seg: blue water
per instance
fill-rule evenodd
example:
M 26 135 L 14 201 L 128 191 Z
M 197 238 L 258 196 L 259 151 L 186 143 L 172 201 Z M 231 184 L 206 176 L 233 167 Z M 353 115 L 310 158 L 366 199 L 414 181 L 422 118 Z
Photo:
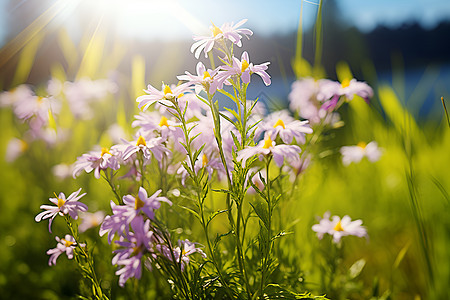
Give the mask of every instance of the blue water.
M 442 118 L 443 114 L 441 99 L 441 95 L 446 99 L 447 107 L 450 107 L 450 64 L 446 64 L 417 68 L 407 69 L 403 72 L 397 72 L 385 71 L 377 73 L 377 78 L 378 84 L 387 84 L 393 87 L 398 97 L 402 103 L 413 115 L 422 119 L 433 119 Z M 254 99 L 258 98 L 268 106 L 278 108 L 288 108 L 288 102 L 287 98 L 292 84 L 296 78 L 288 78 L 274 77 L 270 86 L 266 87 L 261 79 L 256 75 L 252 75 L 251 82 L 247 93 L 248 99 Z M 221 106 L 233 107 L 232 103 L 224 96 L 218 98 Z

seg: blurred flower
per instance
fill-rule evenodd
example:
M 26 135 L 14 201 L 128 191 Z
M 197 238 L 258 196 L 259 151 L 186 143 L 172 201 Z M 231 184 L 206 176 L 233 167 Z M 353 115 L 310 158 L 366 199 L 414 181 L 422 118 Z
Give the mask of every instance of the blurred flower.
M 1 93 L 0 94 L 0 107 L 5 107 L 12 106 L 16 103 L 20 101 L 28 101 L 23 99 L 27 99 L 35 97 L 33 92 L 29 86 L 24 84 L 23 84 L 14 88 L 9 91 L 5 91 Z
M 73 165 L 63 164 L 57 164 L 59 165 L 56 165 L 52 168 L 52 172 L 54 176 L 61 180 L 67 178 L 72 175 L 73 171 Z
M 284 143 L 289 144 L 291 143 L 294 137 L 295 137 L 297 143 L 301 144 L 305 144 L 305 133 L 311 134 L 313 131 L 309 125 L 309 121 L 302 121 L 296 120 L 290 116 L 286 109 L 281 111 L 277 111 L 272 113 L 262 120 L 259 124 L 256 133 L 257 137 L 261 131 L 265 131 L 265 133 L 269 135 L 274 139 L 279 135 Z
M 311 163 L 311 155 L 310 155 L 303 153 L 300 159 L 298 160 L 289 161 L 289 166 L 285 166 L 284 171 L 289 172 L 290 176 L 290 181 L 294 183 L 295 179 L 307 169 Z
M 224 83 L 227 84 L 228 79 L 234 76 L 240 76 L 243 82 L 247 84 L 250 83 L 250 78 L 251 74 L 258 74 L 262 78 L 265 85 L 267 86 L 271 84 L 270 75 L 266 71 L 270 62 L 268 62 L 258 65 L 254 65 L 250 62 L 248 53 L 245 51 L 242 53 L 241 60 L 240 60 L 235 57 L 231 58 L 233 59 L 232 65 L 224 65 L 220 67 L 221 71 L 216 75 L 218 82 L 218 88 L 222 89 Z
M 184 271 L 185 267 L 189 264 L 190 260 L 189 256 L 194 253 L 198 253 L 204 258 L 206 258 L 206 254 L 199 248 L 196 247 L 197 243 L 191 242 L 187 239 L 183 240 L 178 240 L 179 247 L 173 248 L 173 253 L 171 253 L 170 248 L 166 245 L 162 244 L 158 244 L 156 247 L 165 257 L 172 262 L 174 257 L 176 262 L 181 264 L 181 271 Z
M 5 161 L 10 163 L 14 161 L 23 153 L 27 150 L 28 146 L 28 144 L 23 140 L 16 138 L 12 138 L 8 143 L 6 150 Z
M 89 173 L 94 170 L 94 177 L 98 180 L 100 177 L 100 171 L 110 168 L 110 169 L 115 170 L 119 169 L 120 165 L 116 155 L 112 149 L 112 153 L 108 148 L 102 148 L 101 151 L 92 151 L 77 158 L 73 168 L 73 177 L 76 178 L 83 170 Z
M 114 123 L 108 128 L 107 132 L 113 143 L 120 143 L 122 139 L 123 139 L 127 136 L 124 130 L 119 124 L 115 123 Z
M 261 141 L 255 146 L 246 148 L 238 152 L 237 159 L 238 161 L 242 160 L 243 167 L 245 165 L 246 161 L 250 158 L 255 155 L 259 155 L 261 160 L 263 156 L 273 155 L 274 160 L 277 166 L 281 167 L 283 163 L 285 158 L 291 160 L 299 160 L 299 154 L 301 151 L 300 147 L 296 145 L 276 145 L 274 141 L 272 141 L 270 135 L 266 135 L 265 139 Z
M 139 103 L 138 106 L 143 112 L 152 104 L 159 101 L 161 103 L 169 106 L 173 106 L 171 101 L 184 95 L 184 93 L 190 92 L 191 83 L 188 82 L 177 86 L 173 89 L 167 85 L 163 84 L 161 91 L 158 90 L 149 84 L 146 91 L 144 90 L 148 95 L 139 96 L 136 100 Z
M 82 222 L 78 227 L 79 232 L 81 233 L 91 228 L 96 227 L 102 223 L 106 214 L 102 211 L 98 211 L 94 213 L 85 212 L 79 215 L 81 216 Z
M 379 148 L 376 142 L 373 141 L 368 144 L 361 142 L 357 144 L 359 145 L 353 146 L 345 146 L 341 147 L 340 151 L 342 155 L 342 160 L 344 165 L 347 166 L 352 162 L 359 163 L 364 156 L 367 157 L 370 162 L 375 162 L 379 160 L 381 156 L 382 152 L 381 148 Z
M 55 238 L 58 243 L 56 247 L 57 248 L 49 249 L 47 252 L 48 255 L 50 255 L 49 261 L 49 265 L 55 265 L 57 259 L 61 254 L 65 252 L 68 258 L 68 259 L 72 259 L 74 255 L 74 250 L 78 245 L 73 236 L 67 234 L 64 238 L 60 239 L 57 235 Z M 79 246 L 83 247 L 87 246 L 84 244 L 79 244 Z
M 130 277 L 134 277 L 140 279 L 142 272 L 142 265 L 141 258 L 143 257 L 144 253 L 150 251 L 152 247 L 153 236 L 153 232 L 149 230 L 150 228 L 150 219 L 144 222 L 142 216 L 137 216 L 131 224 L 132 232 L 126 233 L 126 237 L 116 242 L 121 248 L 113 251 L 116 255 L 112 258 L 112 265 L 117 265 L 121 268 L 114 273 L 119 276 L 119 284 L 122 288 Z
M 319 239 L 322 239 L 324 234 L 329 234 L 333 237 L 333 241 L 338 244 L 340 240 L 343 236 L 353 235 L 359 237 L 367 237 L 367 233 L 366 229 L 362 226 L 362 220 L 358 220 L 352 221 L 350 217 L 346 215 L 342 219 L 337 216 L 333 216 L 330 222 L 330 213 L 326 212 L 323 217 L 318 224 L 312 225 L 312 230 L 316 232 Z
M 242 35 L 246 37 L 250 36 L 254 33 L 250 30 L 245 28 L 239 29 L 237 28 L 245 23 L 248 19 L 244 19 L 235 24 L 231 23 L 227 23 L 223 24 L 220 28 L 214 25 L 210 26 L 211 36 L 194 36 L 193 38 L 195 42 L 191 47 L 191 51 L 195 56 L 198 59 L 203 50 L 206 58 L 209 51 L 213 49 L 215 42 L 216 42 L 222 39 L 226 39 L 237 45 L 238 47 L 242 46 L 241 38 L 242 40 Z
M 78 211 L 84 212 L 88 209 L 87 205 L 78 201 L 82 197 L 87 194 L 85 193 L 79 195 L 81 188 L 78 191 L 74 192 L 66 199 L 65 194 L 61 192 L 56 198 L 48 198 L 52 202 L 58 206 L 42 205 L 41 204 L 40 208 L 45 210 L 37 215 L 35 218 L 35 222 L 39 222 L 43 219 L 47 219 L 50 218 L 49 223 L 49 232 L 51 232 L 51 225 L 53 220 L 56 216 L 58 214 L 62 216 L 69 214 L 75 221 L 78 217 Z

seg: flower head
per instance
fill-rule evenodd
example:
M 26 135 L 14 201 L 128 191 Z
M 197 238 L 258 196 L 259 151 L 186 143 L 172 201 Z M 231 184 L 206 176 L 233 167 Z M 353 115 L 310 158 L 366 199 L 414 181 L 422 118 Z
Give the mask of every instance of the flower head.
M 197 75 L 194 75 L 186 71 L 184 75 L 177 76 L 178 79 L 187 81 L 193 85 L 195 85 L 196 91 L 198 94 L 202 90 L 208 91 L 210 94 L 214 94 L 217 88 L 218 82 L 215 77 L 218 71 L 217 69 L 214 70 L 210 69 L 206 69 L 205 65 L 201 62 L 198 62 L 196 68 Z
M 324 234 L 328 234 L 332 236 L 335 243 L 339 243 L 340 239 L 344 236 L 353 235 L 359 237 L 367 237 L 367 233 L 366 229 L 362 225 L 362 220 L 358 220 L 352 221 L 350 217 L 346 215 L 342 219 L 337 216 L 333 216 L 330 221 L 330 213 L 326 212 L 323 217 L 318 224 L 312 225 L 312 230 L 316 232 L 319 239 L 323 238 Z
M 242 160 L 243 167 L 245 165 L 247 160 L 255 155 L 259 155 L 261 161 L 262 157 L 272 155 L 277 166 L 281 167 L 283 164 L 285 158 L 291 160 L 299 160 L 299 154 L 301 151 L 300 147 L 296 145 L 278 145 L 271 139 L 270 135 L 266 135 L 265 139 L 261 141 L 255 146 L 246 148 L 238 152 L 237 159 L 238 161 Z
M 213 24 L 210 27 L 210 36 L 194 36 L 193 38 L 196 42 L 191 46 L 191 51 L 198 60 L 201 52 L 204 51 L 205 57 L 207 57 L 208 52 L 214 48 L 215 43 L 222 39 L 230 40 L 233 43 L 239 47 L 243 46 L 241 40 L 243 36 L 247 37 L 252 35 L 253 33 L 251 30 L 243 28 L 239 29 L 239 27 L 245 23 L 248 19 L 244 19 L 234 25 L 233 23 L 227 23 L 223 24 L 220 28 Z
M 57 206 L 41 205 L 40 208 L 45 210 L 35 217 L 35 221 L 39 222 L 43 219 L 49 219 L 49 232 L 51 232 L 51 225 L 53 220 L 56 216 L 58 214 L 62 216 L 69 214 L 75 221 L 78 217 L 78 212 L 84 212 L 88 209 L 87 205 L 78 201 L 82 197 L 87 194 L 85 193 L 79 195 L 81 188 L 77 191 L 73 192 L 67 199 L 64 193 L 60 193 L 56 198 L 50 198 L 48 199 Z
M 57 259 L 62 253 L 66 253 L 68 259 L 72 259 L 74 255 L 73 251 L 78 245 L 74 238 L 73 236 L 67 234 L 64 238 L 60 239 L 57 235 L 55 238 L 58 243 L 56 247 L 57 248 L 49 249 L 47 252 L 48 255 L 50 255 L 49 261 L 49 265 L 55 265 Z M 85 244 L 79 244 L 79 246 L 84 247 L 85 247 Z
M 117 170 L 120 166 L 117 154 L 113 149 L 109 149 L 104 147 L 99 151 L 92 151 L 77 158 L 73 168 L 73 176 L 74 178 L 80 174 L 84 170 L 87 174 L 94 170 L 94 177 L 98 180 L 100 177 L 100 171 L 105 170 L 109 168 L 113 170 Z
M 81 216 L 82 222 L 78 227 L 79 232 L 81 233 L 91 228 L 99 226 L 103 221 L 105 217 L 105 213 L 102 211 L 98 211 L 94 213 L 85 212 L 79 215 Z
M 167 85 L 163 84 L 161 91 L 158 90 L 151 85 L 148 85 L 148 89 L 144 90 L 148 95 L 139 96 L 136 100 L 139 104 L 138 103 L 138 107 L 144 111 L 152 104 L 156 102 L 159 102 L 172 107 L 172 102 L 174 99 L 182 97 L 185 93 L 190 91 L 191 83 L 187 81 L 187 83 L 182 84 L 173 88 Z

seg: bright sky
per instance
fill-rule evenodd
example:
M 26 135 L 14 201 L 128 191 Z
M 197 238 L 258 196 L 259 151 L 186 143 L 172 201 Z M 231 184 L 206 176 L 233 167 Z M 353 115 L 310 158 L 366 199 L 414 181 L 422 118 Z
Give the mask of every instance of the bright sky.
M 99 15 L 104 14 L 109 16 L 117 30 L 123 35 L 147 39 L 153 38 L 166 39 L 188 38 L 194 33 L 199 34 L 206 30 L 213 20 L 219 27 L 222 23 L 232 21 L 236 22 L 245 18 L 249 20 L 245 27 L 252 29 L 256 34 L 263 35 L 289 32 L 297 29 L 300 12 L 300 6 L 301 0 L 226 0 L 221 1 L 201 0 L 98 0 L 48 0 L 49 4 L 56 2 L 71 4 L 81 2 L 78 7 L 92 12 Z M 450 0 L 336 0 L 340 11 L 340 16 L 364 31 L 369 31 L 379 24 L 390 26 L 395 26 L 410 20 L 417 20 L 426 27 L 431 28 L 443 20 L 450 20 Z M 10 20 L 18 19 L 21 9 L 25 9 L 29 6 L 36 6 L 36 0 L 0 0 L 0 46 L 5 43 Z M 314 22 L 319 0 L 303 0 L 303 12 L 305 28 L 309 26 Z M 66 15 L 63 23 L 76 33 L 79 29 L 80 18 Z M 23 28 L 30 24 L 32 20 L 23 20 Z M 324 10 L 328 9 L 324 0 Z

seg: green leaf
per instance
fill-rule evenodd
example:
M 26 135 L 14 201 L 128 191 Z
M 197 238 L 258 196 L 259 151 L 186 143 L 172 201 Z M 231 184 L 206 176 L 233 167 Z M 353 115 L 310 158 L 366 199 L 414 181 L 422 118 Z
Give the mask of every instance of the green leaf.
M 250 204 L 253 208 L 255 212 L 264 225 L 267 230 L 269 229 L 269 221 L 268 223 L 269 218 L 267 208 L 265 204 L 261 201 L 258 199 L 251 203 Z

